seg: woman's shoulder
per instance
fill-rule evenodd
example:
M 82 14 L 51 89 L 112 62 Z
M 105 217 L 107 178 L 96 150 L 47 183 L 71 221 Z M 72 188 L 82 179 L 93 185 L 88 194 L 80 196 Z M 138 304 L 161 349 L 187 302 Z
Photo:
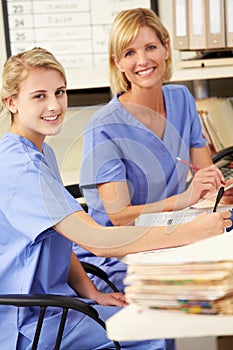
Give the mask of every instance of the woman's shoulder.
M 179 84 L 165 84 L 167 85 L 163 85 L 163 91 L 166 93 L 171 93 L 175 92 L 184 93 L 190 93 L 189 89 L 185 85 Z
M 19 135 L 8 132 L 2 138 L 0 145 L 0 161 L 2 165 L 3 163 L 4 168 L 8 167 L 12 167 L 12 169 L 17 170 L 28 167 L 34 167 L 38 162 L 39 166 L 43 160 L 45 152 L 50 158 L 54 157 L 54 153 L 52 149 L 48 144 L 44 142 L 43 149 L 43 153 L 41 153 L 34 143 L 30 141 L 30 140 Z
M 103 123 L 107 123 L 113 119 L 116 114 L 117 110 L 121 109 L 121 105 L 118 100 L 116 94 L 110 101 L 101 107 L 95 112 L 94 113 L 90 119 L 87 125 L 87 128 L 94 126 L 102 125 Z
M 163 93 L 165 97 L 169 97 L 172 101 L 173 100 L 177 102 L 178 98 L 180 103 L 182 101 L 187 101 L 188 103 L 192 100 L 194 100 L 194 98 L 187 86 L 179 84 L 168 84 L 163 86 Z

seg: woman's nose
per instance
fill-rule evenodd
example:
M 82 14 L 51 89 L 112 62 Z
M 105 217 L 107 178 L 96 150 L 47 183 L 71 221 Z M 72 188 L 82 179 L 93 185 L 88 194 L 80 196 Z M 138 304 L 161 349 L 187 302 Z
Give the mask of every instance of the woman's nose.
M 50 111 L 54 111 L 58 109 L 59 108 L 59 104 L 56 98 L 53 98 L 49 100 L 48 106 L 48 110 Z
M 145 65 L 147 62 L 147 56 L 145 51 L 142 51 L 138 52 L 138 63 L 141 65 Z

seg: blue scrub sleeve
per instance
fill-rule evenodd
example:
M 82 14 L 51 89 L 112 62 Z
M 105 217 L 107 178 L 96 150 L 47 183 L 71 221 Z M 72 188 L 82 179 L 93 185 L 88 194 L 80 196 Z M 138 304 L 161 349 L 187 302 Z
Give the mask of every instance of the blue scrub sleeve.
M 102 126 L 98 127 L 90 127 L 85 134 L 84 144 L 83 151 L 83 160 L 80 175 L 80 186 L 87 186 L 104 182 L 119 181 L 126 181 L 126 171 L 123 158 L 121 148 L 125 149 L 128 145 L 122 145 L 122 143 L 128 143 L 127 139 L 112 139 L 111 134 L 106 130 L 102 130 Z
M 18 230 L 22 232 L 31 239 L 35 239 L 37 235 L 61 221 L 66 216 L 76 211 L 83 210 L 79 203 L 75 200 L 58 180 L 54 177 L 49 168 L 44 163 L 38 162 L 38 164 L 34 163 L 27 163 L 24 168 L 13 187 L 11 197 L 5 208 L 4 214 L 12 225 Z

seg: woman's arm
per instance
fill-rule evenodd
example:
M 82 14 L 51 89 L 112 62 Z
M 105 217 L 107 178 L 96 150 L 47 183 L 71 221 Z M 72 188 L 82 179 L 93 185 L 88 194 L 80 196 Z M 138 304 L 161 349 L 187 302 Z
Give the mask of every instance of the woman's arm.
M 144 205 L 131 205 L 129 192 L 127 184 L 124 182 L 114 182 L 101 184 L 97 186 L 97 188 L 105 210 L 114 226 L 131 225 L 140 214 L 168 211 L 179 210 L 194 204 L 201 198 L 207 195 L 207 194 L 216 192 L 221 185 L 223 178 L 222 174 L 216 166 L 212 165 L 203 169 L 202 169 L 196 173 L 190 186 L 186 191 L 180 194 L 169 197 L 161 201 L 151 203 Z
M 211 154 L 208 145 L 205 146 L 200 148 L 191 148 L 190 151 L 190 155 L 191 163 L 201 169 L 209 166 L 213 164 L 211 157 Z
M 87 275 L 74 252 L 72 252 L 68 282 L 71 287 L 80 297 L 84 297 L 96 301 L 98 304 L 105 305 L 124 306 L 126 303 L 125 296 L 121 293 L 103 293 L 97 290 L 97 289 Z
M 204 213 L 200 215 L 192 221 L 187 223 L 165 227 L 161 226 L 153 227 L 126 226 L 118 227 L 103 227 L 96 223 L 89 215 L 82 211 L 78 211 L 66 217 L 53 228 L 73 242 L 92 252 L 94 255 L 110 257 L 118 256 L 154 249 L 158 249 L 170 247 L 174 247 L 189 244 L 199 240 L 223 233 L 226 227 L 231 227 L 230 212 L 217 212 L 208 214 Z

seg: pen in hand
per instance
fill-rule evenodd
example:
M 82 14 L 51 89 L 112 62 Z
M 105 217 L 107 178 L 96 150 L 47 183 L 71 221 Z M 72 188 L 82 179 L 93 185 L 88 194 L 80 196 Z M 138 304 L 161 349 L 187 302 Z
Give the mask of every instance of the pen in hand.
M 218 191 L 215 203 L 213 210 L 213 212 L 216 212 L 217 208 L 218 205 L 223 196 L 224 192 L 224 187 L 222 187 L 224 186 L 220 187 L 219 191 Z
M 200 168 L 188 162 L 177 156 L 176 159 L 182 163 L 186 165 L 194 170 L 199 171 L 200 169 Z M 221 180 L 221 182 L 224 186 L 225 182 Z
M 182 163 L 193 169 L 197 171 L 201 169 L 196 166 L 184 160 L 177 156 L 176 159 Z

